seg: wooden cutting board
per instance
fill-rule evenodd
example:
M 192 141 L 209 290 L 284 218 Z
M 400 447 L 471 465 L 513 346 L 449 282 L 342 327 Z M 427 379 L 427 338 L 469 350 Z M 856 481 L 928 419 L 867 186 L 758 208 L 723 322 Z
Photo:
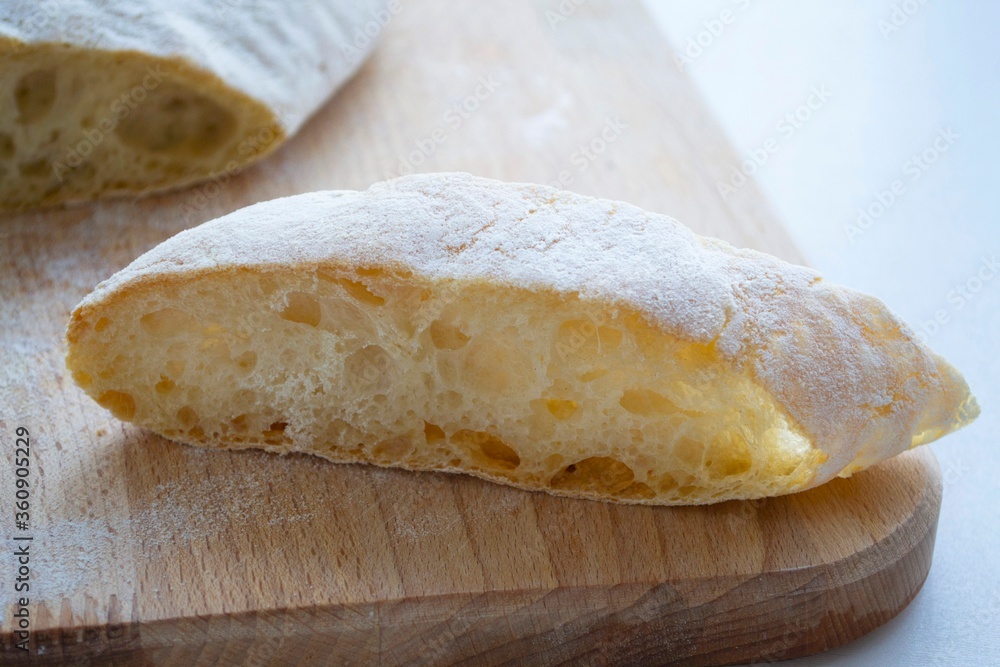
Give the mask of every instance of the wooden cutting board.
M 340 466 L 309 457 L 203 451 L 176 445 L 116 421 L 77 390 L 63 369 L 63 328 L 72 307 L 101 280 L 176 232 L 256 201 L 317 189 L 361 188 L 404 171 L 464 170 L 502 179 L 564 184 L 568 190 L 620 199 L 675 216 L 700 232 L 801 261 L 752 183 L 724 202 L 715 190 L 738 160 L 652 23 L 636 2 L 587 1 L 519 0 L 498 3 L 404 0 L 372 62 L 288 146 L 257 167 L 207 185 L 157 197 L 23 215 L 0 221 L 0 503 L 2 664 L 333 665 L 721 664 L 807 655 L 852 640 L 887 622 L 916 595 L 929 570 L 941 492 L 939 468 L 926 448 L 798 496 L 695 508 L 628 507 L 528 493 L 465 477 Z M 16 649 L 15 536 L 30 537 L 30 652 Z M 17 428 L 30 432 L 32 517 L 26 532 L 14 526 L 14 447 Z

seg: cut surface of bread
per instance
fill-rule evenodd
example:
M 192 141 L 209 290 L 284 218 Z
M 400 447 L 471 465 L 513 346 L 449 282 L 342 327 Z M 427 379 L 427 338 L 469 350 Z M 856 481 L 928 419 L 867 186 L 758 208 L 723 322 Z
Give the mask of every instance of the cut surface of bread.
M 0 57 L 0 98 L 11 102 L 0 107 L 0 198 L 5 208 L 14 209 L 121 194 L 139 193 L 185 184 L 241 167 L 271 150 L 286 134 L 274 114 L 262 103 L 180 63 L 164 62 L 145 54 L 96 51 L 67 46 L 45 46 L 16 59 Z
M 618 202 L 591 199 L 538 186 L 509 184 L 458 174 L 410 176 L 374 186 L 366 192 L 316 193 L 263 203 L 181 234 L 161 245 L 103 284 L 75 310 L 70 324 L 68 365 L 77 383 L 112 413 L 175 440 L 200 446 L 309 452 L 336 461 L 469 473 L 516 486 L 570 496 L 648 504 L 692 504 L 790 493 L 850 473 L 960 427 L 975 417 L 978 409 L 959 373 L 924 347 L 878 300 L 822 282 L 813 271 L 695 235 L 674 221 Z
M 311 113 L 354 72 L 374 40 L 366 36 L 362 49 L 354 45 L 357 30 L 387 3 L 376 0 L 355 3 L 339 0 L 288 3 L 266 0 L 249 3 L 209 3 L 190 0 L 68 0 L 56 11 L 42 3 L 14 0 L 0 8 L 0 208 L 9 210 L 160 190 L 232 173 L 268 153 L 293 134 Z

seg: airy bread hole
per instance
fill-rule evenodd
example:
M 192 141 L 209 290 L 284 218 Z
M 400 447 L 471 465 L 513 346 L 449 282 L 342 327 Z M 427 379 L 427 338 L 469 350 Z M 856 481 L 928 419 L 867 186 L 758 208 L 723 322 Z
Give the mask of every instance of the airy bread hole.
M 662 494 L 669 494 L 675 491 L 679 488 L 680 484 L 674 476 L 668 473 L 661 476 L 662 477 L 658 480 L 657 489 Z
M 177 155 L 203 156 L 214 152 L 229 140 L 235 131 L 237 122 L 233 114 L 205 96 L 177 85 L 164 84 L 150 90 L 147 97 L 127 116 L 117 126 L 116 133 L 127 145 L 150 152 Z
M 446 440 L 446 433 L 442 428 L 434 424 L 424 421 L 424 427 L 425 439 L 428 444 L 432 444 Z
M 270 445 L 287 444 L 292 442 L 285 433 L 289 423 L 282 421 L 278 421 L 271 423 L 267 430 L 263 431 L 261 435 L 265 443 Z
M 584 383 L 589 383 L 594 381 L 608 374 L 608 369 L 595 369 L 584 373 L 579 376 L 579 380 Z
M 282 318 L 289 321 L 309 325 L 307 326 L 318 327 L 322 318 L 322 312 L 321 307 L 318 301 L 310 295 L 300 292 L 290 292 L 286 297 L 286 305 L 281 314 Z
M 245 432 L 249 429 L 248 416 L 247 414 L 241 414 L 229 420 L 232 428 L 238 432 Z
M 0 132 L 0 159 L 11 159 L 16 153 L 16 149 L 13 140 L 10 135 L 2 132 Z
M 636 482 L 627 487 L 617 495 L 622 498 L 643 499 L 650 499 L 655 498 L 657 494 L 651 487 L 644 483 Z
M 399 462 L 407 457 L 412 449 L 412 443 L 410 437 L 405 435 L 380 442 L 373 448 L 372 453 L 375 458 L 384 462 Z
M 381 306 L 385 304 L 385 299 L 371 292 L 365 284 L 361 282 L 353 281 L 345 278 L 338 281 L 353 298 L 368 305 Z
M 194 409 L 189 406 L 184 406 L 177 412 L 177 420 L 185 430 L 190 430 L 199 424 L 200 420 Z
M 176 383 L 168 377 L 160 374 L 160 380 L 155 384 L 154 388 L 157 393 L 164 394 L 168 394 L 176 388 Z
M 40 69 L 28 73 L 21 77 L 15 89 L 15 101 L 19 115 L 18 122 L 25 125 L 33 124 L 39 121 L 49 113 L 53 107 L 56 99 L 56 75 L 53 69 Z
M 97 400 L 98 404 L 107 409 L 117 418 L 125 421 L 130 420 L 135 416 L 136 408 L 136 404 L 133 396 L 129 393 L 113 390 L 109 390 L 102 393 Z
M 464 429 L 457 432 L 451 436 L 451 442 L 469 452 L 474 459 L 491 467 L 509 470 L 516 469 L 520 464 L 520 458 L 516 451 L 497 437 L 487 432 Z
M 439 320 L 434 320 L 430 326 L 430 333 L 432 341 L 435 347 L 439 349 L 450 350 L 455 350 L 463 348 L 471 338 L 464 333 L 457 327 L 443 322 Z
M 668 398 L 654 391 L 646 389 L 629 389 L 624 392 L 619 402 L 626 411 L 643 417 L 668 416 L 681 412 L 680 408 Z
M 579 406 L 577 402 L 572 400 L 552 399 L 546 399 L 546 408 L 556 419 L 565 420 L 573 416 L 577 411 Z
M 32 178 L 36 179 L 47 178 L 52 175 L 52 166 L 46 159 L 39 159 L 37 160 L 21 163 L 18 166 L 19 173 L 26 178 Z
M 246 351 L 235 358 L 235 363 L 243 372 L 252 372 L 256 366 L 258 357 L 254 351 Z
M 745 438 L 740 434 L 730 431 L 726 431 L 717 435 L 713 440 L 705 453 L 704 464 L 708 471 L 710 479 L 719 479 L 741 475 L 752 469 L 753 461 L 750 447 Z
M 140 319 L 140 326 L 150 333 L 161 336 L 171 336 L 188 331 L 193 328 L 197 323 L 194 317 L 188 313 L 177 308 L 167 307 L 144 315 Z
M 618 495 L 633 484 L 634 478 L 634 472 L 630 467 L 615 458 L 607 457 L 590 457 L 568 466 L 552 478 L 549 483 L 552 489 Z
M 102 317 L 97 320 L 94 326 L 94 330 L 99 333 L 104 331 L 110 325 L 110 321 L 107 317 Z

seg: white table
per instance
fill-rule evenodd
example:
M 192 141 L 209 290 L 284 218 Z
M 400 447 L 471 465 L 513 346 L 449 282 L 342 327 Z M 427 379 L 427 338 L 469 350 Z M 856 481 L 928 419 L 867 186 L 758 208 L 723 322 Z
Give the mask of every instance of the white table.
M 994 30 L 1000 19 L 1000 5 L 984 0 L 843 0 L 824 4 L 794 0 L 645 0 L 679 53 L 678 63 L 693 78 L 738 150 L 753 162 L 745 163 L 810 261 L 830 279 L 878 295 L 928 338 L 930 345 L 964 372 L 985 411 L 973 426 L 932 445 L 943 467 L 945 491 L 932 570 L 921 594 L 898 618 L 866 638 L 822 655 L 788 663 L 798 665 L 1000 665 L 1000 448 L 997 406 L 1000 391 L 1000 266 L 992 266 L 1000 257 L 1000 51 Z M 726 194 L 738 206 L 739 190 Z

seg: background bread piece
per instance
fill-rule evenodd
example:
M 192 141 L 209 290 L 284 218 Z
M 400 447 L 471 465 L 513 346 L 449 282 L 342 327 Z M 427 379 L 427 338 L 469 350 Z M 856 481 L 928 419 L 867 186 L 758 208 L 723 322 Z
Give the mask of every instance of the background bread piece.
M 68 366 L 81 387 L 116 415 L 188 444 L 310 452 L 335 460 L 464 472 L 532 489 L 573 496 L 652 504 L 699 503 L 789 493 L 844 475 L 961 427 L 979 411 L 959 373 L 929 350 L 877 299 L 824 282 L 814 271 L 696 235 L 672 219 L 617 202 L 588 198 L 539 186 L 503 183 L 462 174 L 430 174 L 376 184 L 366 191 L 312 193 L 259 204 L 175 236 L 102 284 L 75 309 L 70 324 Z
M 191 0 L 14 0 L 0 4 L 0 208 L 6 210 L 164 189 L 234 171 L 270 152 L 292 134 L 359 66 L 400 4 L 394 0 L 334 0 L 218 2 Z

